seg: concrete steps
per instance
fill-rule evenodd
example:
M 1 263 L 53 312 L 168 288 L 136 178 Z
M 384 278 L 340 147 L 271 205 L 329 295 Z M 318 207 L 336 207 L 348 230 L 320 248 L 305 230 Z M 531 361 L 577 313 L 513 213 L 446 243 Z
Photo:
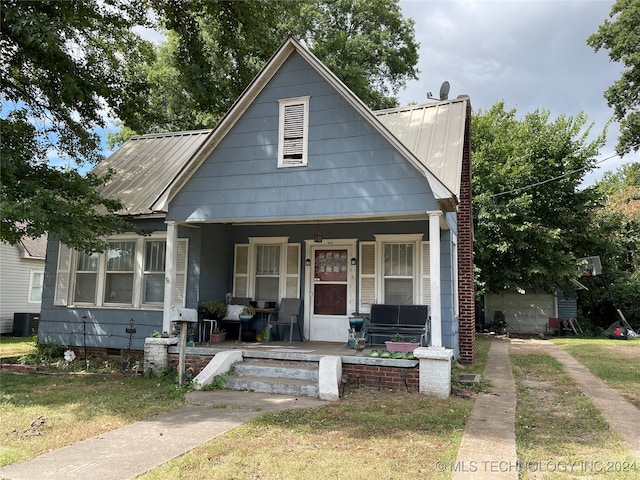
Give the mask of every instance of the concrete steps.
M 258 392 L 313 397 L 318 397 L 319 367 L 317 362 L 301 361 L 285 361 L 245 358 L 244 361 L 235 363 L 231 371 L 224 376 L 227 381 L 226 388 L 234 390 L 245 390 Z

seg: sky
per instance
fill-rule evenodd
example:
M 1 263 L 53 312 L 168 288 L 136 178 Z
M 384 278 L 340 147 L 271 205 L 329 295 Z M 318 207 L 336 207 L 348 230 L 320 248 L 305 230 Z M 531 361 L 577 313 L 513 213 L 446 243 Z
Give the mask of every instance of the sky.
M 549 109 L 552 121 L 562 114 L 573 117 L 583 111 L 588 117 L 587 126 L 592 124 L 590 138 L 600 135 L 614 113 L 602 95 L 620 77 L 624 65 L 610 61 L 607 50 L 595 52 L 585 41 L 609 16 L 614 0 L 400 0 L 402 15 L 414 19 L 416 41 L 420 44 L 418 65 L 419 79 L 411 81 L 398 94 L 400 105 L 428 103 L 427 91 L 437 98 L 443 81 L 450 82 L 449 99 L 464 94 L 469 95 L 474 112 L 489 110 L 497 101 L 504 101 L 506 110 L 515 109 L 519 118 L 538 109 Z M 614 171 L 622 164 L 640 160 L 640 153 L 631 153 L 622 158 L 614 154 L 620 127 L 614 122 L 609 125 L 606 144 L 600 151 L 598 168 L 585 176 L 583 185 L 590 185 L 608 171 Z M 154 41 L 161 41 L 162 37 L 147 31 L 144 36 Z
M 607 50 L 594 51 L 585 41 L 609 16 L 614 0 L 585 0 L 573 1 L 551 0 L 521 0 L 499 1 L 475 0 L 399 0 L 403 16 L 414 18 L 416 39 L 419 44 L 419 80 L 410 82 L 399 94 L 400 105 L 428 102 L 427 92 L 432 92 L 437 99 L 443 81 L 450 82 L 449 99 L 464 93 L 469 96 L 474 112 L 487 110 L 498 101 L 504 101 L 506 110 L 516 109 L 518 119 L 537 109 L 549 109 L 552 120 L 563 114 L 574 117 L 582 111 L 588 116 L 587 125 L 593 124 L 591 139 L 602 132 L 613 113 L 603 96 L 604 91 L 621 76 L 623 64 L 610 62 Z M 586 175 L 584 184 L 589 184 L 600 178 L 605 171 L 614 170 L 622 164 L 640 160 L 640 154 L 627 154 L 622 160 L 616 156 L 600 163 L 597 170 Z M 597 158 L 603 160 L 615 154 L 619 125 L 615 122 L 609 126 L 606 144 Z

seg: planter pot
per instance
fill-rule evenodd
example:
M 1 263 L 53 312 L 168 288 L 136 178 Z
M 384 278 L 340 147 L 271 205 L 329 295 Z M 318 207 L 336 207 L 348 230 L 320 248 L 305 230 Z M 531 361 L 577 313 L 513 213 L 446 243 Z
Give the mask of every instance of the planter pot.
M 248 322 L 252 320 L 253 319 L 253 315 L 239 315 L 239 317 L 240 321 L 244 322 Z
M 421 345 L 415 342 L 398 342 L 386 341 L 385 344 L 388 351 L 393 352 L 399 352 L 403 353 L 412 352 Z
M 213 334 L 210 335 L 210 343 L 219 343 L 224 341 L 226 337 L 226 331 L 225 333 Z

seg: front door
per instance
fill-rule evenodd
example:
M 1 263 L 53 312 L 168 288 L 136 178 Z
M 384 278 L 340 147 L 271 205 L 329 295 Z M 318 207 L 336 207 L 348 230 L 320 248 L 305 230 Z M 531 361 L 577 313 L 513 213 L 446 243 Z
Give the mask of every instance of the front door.
M 355 266 L 351 264 L 355 247 L 350 244 L 341 244 L 337 241 L 325 241 L 320 244 L 308 244 L 308 251 L 310 262 L 308 274 L 306 306 L 308 310 L 308 339 L 318 341 L 332 341 L 339 342 L 346 341 L 348 337 L 348 315 L 355 310 Z

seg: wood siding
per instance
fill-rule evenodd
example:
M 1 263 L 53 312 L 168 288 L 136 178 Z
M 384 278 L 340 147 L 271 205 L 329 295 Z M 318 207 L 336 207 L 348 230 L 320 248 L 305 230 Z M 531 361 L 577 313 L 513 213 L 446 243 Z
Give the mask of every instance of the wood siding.
M 402 158 L 388 142 L 297 54 L 293 54 L 286 62 L 214 151 L 172 201 L 167 218 L 178 221 L 236 221 L 346 217 L 369 215 L 396 215 L 421 213 L 438 208 L 426 179 Z M 277 169 L 278 133 L 278 100 L 310 95 L 308 166 L 282 169 Z

